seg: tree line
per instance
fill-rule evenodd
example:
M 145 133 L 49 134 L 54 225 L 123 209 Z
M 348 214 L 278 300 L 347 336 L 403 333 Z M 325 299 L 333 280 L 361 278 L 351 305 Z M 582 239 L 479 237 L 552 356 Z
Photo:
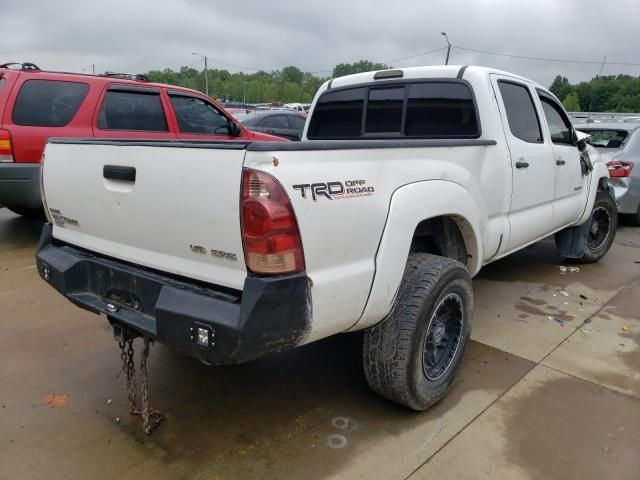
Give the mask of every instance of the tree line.
M 287 66 L 282 69 L 269 72 L 261 71 L 249 74 L 241 72 L 237 73 L 232 73 L 224 69 L 210 69 L 207 76 L 210 96 L 217 99 L 230 98 L 235 102 L 260 103 L 291 103 L 295 102 L 304 103 L 310 103 L 318 89 L 327 79 L 350 74 L 389 68 L 387 65 L 366 60 L 361 60 L 351 64 L 342 63 L 335 66 L 330 76 L 325 77 L 305 72 L 294 66 Z M 152 70 L 146 74 L 151 81 L 181 86 L 205 92 L 205 78 L 204 71 L 189 67 L 183 67 L 176 71 L 168 68 L 161 70 Z
M 640 77 L 635 77 L 628 75 L 597 76 L 589 81 L 585 81 L 572 85 L 565 76 L 557 75 L 549 89 L 562 101 L 566 111 L 618 112 L 623 113 L 640 112 Z
M 252 73 L 232 73 L 225 69 L 213 69 L 208 71 L 209 94 L 214 98 L 230 98 L 236 102 L 259 103 L 310 103 L 319 87 L 328 79 L 355 73 L 392 68 L 388 65 L 365 60 L 352 63 L 343 63 L 336 65 L 330 75 L 324 76 L 302 71 L 297 66 L 289 66 L 271 72 L 259 71 Z M 565 76 L 557 75 L 549 89 L 561 100 L 567 111 L 621 112 L 640 112 L 640 78 L 628 75 L 597 76 L 591 80 L 572 84 Z M 204 71 L 189 67 L 183 67 L 178 70 L 167 69 L 150 71 L 146 75 L 153 81 L 182 86 L 205 92 L 205 80 Z

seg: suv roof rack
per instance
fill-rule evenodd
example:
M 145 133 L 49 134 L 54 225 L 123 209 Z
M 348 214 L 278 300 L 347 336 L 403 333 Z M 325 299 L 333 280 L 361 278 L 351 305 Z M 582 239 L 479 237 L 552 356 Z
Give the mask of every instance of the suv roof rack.
M 33 63 L 29 62 L 9 62 L 1 65 L 0 64 L 0 68 L 15 70 L 30 71 L 39 71 L 41 70 L 38 66 Z
M 106 72 L 100 76 L 102 76 L 114 78 L 134 80 L 143 81 L 149 82 L 150 80 L 146 75 L 142 74 L 116 73 L 118 72 Z

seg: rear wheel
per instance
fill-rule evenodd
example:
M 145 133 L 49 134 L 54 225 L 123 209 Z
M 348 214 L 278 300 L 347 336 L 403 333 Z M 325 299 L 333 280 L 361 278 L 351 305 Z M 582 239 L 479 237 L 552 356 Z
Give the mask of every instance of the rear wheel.
M 607 253 L 614 241 L 618 223 L 618 214 L 615 202 L 611 195 L 605 191 L 598 191 L 596 197 L 593 208 L 591 219 L 591 224 L 583 256 L 581 258 L 582 262 L 589 263 L 597 262 Z
M 387 399 L 414 410 L 425 410 L 443 397 L 454 379 L 470 334 L 470 323 L 473 306 L 473 296 L 470 276 L 464 264 L 454 260 L 429 254 L 415 253 L 410 255 L 392 313 L 382 322 L 365 333 L 363 355 L 363 360 L 365 375 L 371 388 Z

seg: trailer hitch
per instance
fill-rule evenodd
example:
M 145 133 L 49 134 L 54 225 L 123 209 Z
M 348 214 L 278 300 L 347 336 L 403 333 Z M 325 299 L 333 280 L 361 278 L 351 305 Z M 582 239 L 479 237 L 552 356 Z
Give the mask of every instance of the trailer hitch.
M 119 345 L 122 364 L 122 369 L 125 379 L 125 387 L 127 392 L 129 405 L 129 413 L 132 415 L 138 415 L 142 417 L 143 423 L 143 430 L 147 435 L 164 420 L 164 416 L 158 410 L 154 410 L 150 407 L 147 362 L 152 341 L 148 336 L 143 335 L 137 331 L 130 328 L 119 323 L 114 318 L 108 317 L 109 321 L 112 327 L 114 336 Z M 135 374 L 134 349 L 134 340 L 140 336 L 143 340 L 143 347 L 140 357 L 140 366 L 141 386 L 140 390 L 141 402 L 141 408 L 138 408 L 136 398 L 137 394 Z

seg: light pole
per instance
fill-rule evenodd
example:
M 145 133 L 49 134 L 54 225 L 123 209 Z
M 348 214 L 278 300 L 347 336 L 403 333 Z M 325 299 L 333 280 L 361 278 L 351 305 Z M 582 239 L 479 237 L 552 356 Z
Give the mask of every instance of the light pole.
M 243 84 L 243 103 L 246 104 L 246 86 L 248 82 L 244 81 Z
M 205 92 L 208 96 L 208 75 L 207 60 L 207 56 L 193 51 L 192 55 L 197 55 L 203 58 L 204 60 L 204 64 L 205 84 Z
M 447 35 L 446 32 L 441 32 L 441 35 L 445 37 L 446 40 L 448 45 L 447 50 L 445 65 L 448 65 L 450 54 L 451 49 L 452 45 L 449 40 Z

